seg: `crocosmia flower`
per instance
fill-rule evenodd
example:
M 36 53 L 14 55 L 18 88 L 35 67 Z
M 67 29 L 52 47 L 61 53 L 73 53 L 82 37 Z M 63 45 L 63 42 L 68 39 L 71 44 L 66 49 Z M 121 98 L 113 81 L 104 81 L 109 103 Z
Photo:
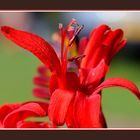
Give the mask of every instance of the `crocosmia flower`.
M 131 91 L 136 97 L 140 98 L 140 93 L 138 89 L 135 84 L 130 81 L 126 79 L 118 78 L 111 78 L 104 80 L 109 67 L 110 62 L 115 55 L 117 53 L 123 48 L 127 41 L 123 37 L 123 33 L 122 29 L 113 30 L 105 24 L 101 25 L 93 30 L 89 36 L 90 37 L 82 37 L 78 44 L 75 39 L 84 26 L 81 26 L 76 23 L 76 20 L 73 19 L 65 29 L 61 23 L 59 27 L 61 39 L 60 48 L 60 56 L 58 56 L 53 47 L 46 41 L 40 37 L 31 33 L 15 29 L 11 27 L 5 26 L 1 28 L 2 33 L 9 39 L 14 42 L 21 47 L 31 52 L 40 59 L 45 66 L 44 71 L 40 67 L 40 76 L 33 79 L 35 84 L 41 86 L 37 89 L 33 89 L 33 95 L 43 98 L 49 98 L 48 115 L 53 124 L 60 126 L 65 123 L 69 127 L 85 128 L 89 127 L 94 128 L 98 128 L 107 127 L 104 115 L 103 114 L 101 106 L 101 94 L 102 89 L 110 87 L 120 87 L 125 88 Z M 44 76 L 43 72 L 47 72 L 49 68 L 51 72 L 50 75 Z
M 41 66 L 40 66 L 37 68 L 38 76 L 37 76 L 33 78 L 33 82 L 37 87 L 36 86 L 33 90 L 33 95 L 36 97 L 44 99 L 50 99 L 50 94 L 48 86 L 49 87 L 50 74 L 50 70 L 45 66 L 43 65 Z

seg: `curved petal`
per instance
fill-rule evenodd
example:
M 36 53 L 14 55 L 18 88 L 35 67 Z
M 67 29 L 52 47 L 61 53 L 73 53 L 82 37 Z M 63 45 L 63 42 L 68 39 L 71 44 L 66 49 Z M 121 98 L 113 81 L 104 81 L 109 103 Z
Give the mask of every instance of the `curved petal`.
M 85 49 L 86 49 L 86 46 L 88 42 L 88 38 L 87 37 L 83 37 L 82 39 L 81 37 L 79 44 L 78 53 L 82 55 L 83 54 Z
M 0 123 L 3 124 L 3 121 L 4 119 L 9 113 L 18 108 L 22 105 L 20 104 L 4 104 L 6 105 L 2 105 L 0 108 Z
M 26 102 L 21 105 L 25 105 L 29 103 L 35 103 L 39 105 L 46 113 L 46 117 L 48 114 L 48 108 L 49 104 L 47 102 L 37 101 L 28 101 L 30 102 Z
M 50 98 L 50 93 L 47 87 L 46 88 L 44 87 L 37 87 L 39 88 L 34 88 L 32 92 L 34 96 L 38 97 L 39 98 L 47 99 Z
M 79 73 L 80 83 L 86 85 L 92 85 L 93 88 L 97 87 L 101 81 L 103 78 L 104 80 L 105 74 L 106 74 L 108 70 L 108 66 L 105 62 L 103 58 L 95 68 L 85 69 L 80 68 L 79 71 Z
M 109 49 L 108 47 L 109 51 L 111 46 L 116 46 L 121 40 L 123 36 L 123 31 L 121 29 L 117 29 L 115 30 L 110 32 L 106 37 L 102 43 L 104 45 L 109 47 Z
M 123 31 L 121 29 L 117 29 L 113 31 L 106 25 L 102 25 L 100 26 L 94 30 L 93 31 L 90 37 L 85 50 L 84 54 L 85 56 L 82 61 L 81 66 L 83 68 L 91 68 L 96 67 L 96 65 L 101 61 L 99 60 L 104 59 L 107 64 L 109 64 L 113 56 L 124 46 L 126 41 L 122 43 L 119 42 L 122 42 L 123 35 Z
M 69 106 L 66 117 L 66 123 L 68 128 L 74 128 L 78 127 L 76 122 L 75 118 L 74 114 L 75 116 L 74 111 L 74 107 L 75 109 L 74 103 L 74 99 L 73 99 Z
M 34 34 L 27 32 L 19 30 L 17 30 L 11 27 L 6 26 L 2 26 L 1 29 L 2 33 L 9 39 L 21 47 L 31 52 L 41 60 L 45 65 L 49 66 L 51 70 L 57 72 L 55 73 L 60 74 L 60 62 L 54 50 L 47 41 L 46 41 L 40 37 Z
M 75 101 L 75 106 L 74 111 L 75 117 L 77 124 L 78 127 L 83 128 L 100 128 L 105 127 L 104 124 L 105 124 L 103 120 L 101 114 L 100 116 L 101 110 L 101 98 L 99 94 L 95 94 L 90 96 L 88 96 L 83 93 L 78 91 L 76 94 Z
M 59 79 L 56 74 L 52 74 L 50 78 L 49 84 L 50 96 L 57 88 L 58 90 L 59 84 Z
M 28 104 L 23 104 L 22 106 L 8 114 L 3 121 L 3 123 L 4 127 L 9 128 L 16 127 L 17 123 L 20 121 L 25 119 L 29 117 L 37 117 L 46 116 L 46 111 L 37 103 L 26 103 Z
M 48 115 L 51 121 L 55 124 L 59 125 L 63 125 L 65 121 L 66 116 L 68 109 L 69 106 L 74 95 L 74 92 L 66 90 L 58 89 L 56 90 L 55 90 L 51 97 L 51 98 L 48 110 Z
M 108 79 L 103 82 L 94 90 L 93 94 L 95 94 L 99 93 L 102 89 L 110 87 L 116 87 L 114 86 L 119 87 L 125 88 L 129 90 L 133 93 L 138 97 L 139 100 L 140 98 L 140 92 L 135 84 L 130 81 L 126 79 L 120 78 L 110 78 Z
M 95 52 L 93 54 L 90 58 L 90 62 L 89 60 L 88 65 L 90 67 L 94 67 L 99 63 L 101 59 L 104 59 L 107 64 L 109 64 L 111 57 L 110 53 L 111 54 L 112 54 L 114 50 L 119 43 L 119 41 L 121 41 L 123 35 L 123 31 L 121 29 L 117 29 L 113 31 L 111 31 L 111 30 L 107 32 L 107 33 L 103 35 L 103 39 L 97 44 L 97 49 L 93 51 Z
M 49 68 L 44 65 L 41 65 L 43 66 L 39 66 L 37 69 L 37 72 L 42 76 L 48 76 L 49 78 L 49 72 L 50 72 Z
M 100 26 L 93 31 L 90 37 L 85 50 L 84 53 L 85 56 L 82 60 L 81 64 L 81 68 L 90 68 L 90 64 L 89 63 L 91 60 L 92 57 L 93 59 L 93 54 L 96 55 L 100 55 L 97 53 L 101 50 L 99 48 L 101 44 L 101 42 L 103 39 L 106 32 L 110 30 L 110 28 L 106 25 L 102 25 Z M 94 59 L 93 61 L 97 62 L 96 61 L 98 60 Z M 94 50 L 94 54 L 93 52 Z
M 45 76 L 37 76 L 33 78 L 33 83 L 37 85 L 43 86 L 47 86 L 49 82 L 49 78 Z
M 109 64 L 111 61 L 114 55 L 120 51 L 120 49 L 124 47 L 126 42 L 126 41 L 125 39 L 125 43 L 124 40 L 122 41 L 123 35 L 123 30 L 119 29 L 117 29 L 115 30 L 110 32 L 106 37 L 102 44 L 105 46 L 105 50 L 103 51 L 107 52 L 103 54 L 103 58 L 104 58 L 107 64 Z M 123 42 L 122 44 L 121 42 L 122 42 Z
M 92 68 L 90 69 L 86 79 L 85 82 L 85 84 L 90 84 L 94 85 L 94 88 L 98 86 L 96 85 L 100 85 L 99 84 L 103 78 L 104 78 L 106 73 L 108 69 L 108 67 L 105 62 L 103 58 L 98 65 L 94 68 Z
M 119 44 L 118 43 L 116 47 L 114 47 L 112 53 L 110 57 L 110 62 L 114 56 L 126 45 L 127 41 L 125 38 L 124 40 L 122 40 Z
M 101 128 L 107 128 L 107 126 L 105 118 L 103 113 L 100 108 L 100 95 L 97 94 L 97 95 L 93 97 L 87 96 L 82 93 L 78 92 L 78 94 L 76 96 L 75 100 L 72 101 L 69 107 L 66 118 L 66 123 L 69 128 L 84 128 L 82 127 L 89 128 L 96 128 L 94 127 Z

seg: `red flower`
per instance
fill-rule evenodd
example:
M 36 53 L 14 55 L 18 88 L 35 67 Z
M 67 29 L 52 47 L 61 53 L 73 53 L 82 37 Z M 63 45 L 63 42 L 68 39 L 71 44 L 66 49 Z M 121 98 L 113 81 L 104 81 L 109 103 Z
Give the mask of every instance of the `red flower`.
M 33 95 L 39 98 L 48 99 L 50 98 L 50 93 L 48 87 L 49 87 L 50 73 L 49 69 L 45 66 L 39 66 L 37 70 L 39 75 L 39 76 L 34 77 L 33 79 L 33 83 L 38 86 L 34 88 L 33 91 Z
M 72 47 L 75 42 L 75 38 L 80 31 L 84 27 L 78 25 L 74 19 L 65 30 L 62 25 L 60 25 L 61 43 L 61 54 L 60 61 L 54 50 L 48 42 L 36 35 L 26 32 L 14 29 L 10 27 L 5 26 L 1 28 L 2 32 L 6 37 L 14 42 L 23 48 L 28 50 L 34 54 L 48 67 L 49 67 L 52 73 L 49 81 L 50 101 L 48 113 L 50 120 L 54 123 L 58 125 L 62 125 L 66 122 L 69 127 L 106 127 L 106 123 L 101 109 L 101 90 L 108 87 L 115 86 L 126 88 L 133 92 L 140 99 L 140 93 L 136 86 L 131 82 L 125 79 L 117 78 L 111 78 L 105 81 L 103 81 L 108 68 L 109 64 L 113 57 L 125 44 L 127 40 L 122 40 L 123 35 L 123 31 L 120 29 L 113 31 L 106 25 L 102 25 L 92 31 L 92 32 L 88 39 L 87 38 L 83 38 L 80 43 L 79 50 L 79 54 L 83 54 L 80 56 L 76 56 L 71 58 L 67 58 L 68 49 Z M 69 71 L 68 66 L 68 61 L 74 61 L 78 67 L 79 71 L 78 73 Z M 42 79 L 38 78 L 33 80 L 38 84 L 43 84 L 48 83 L 47 79 Z M 65 42 L 66 39 L 69 42 Z
M 65 121 L 61 119 L 66 117 L 66 122 L 68 127 L 106 127 L 106 123 L 101 109 L 101 90 L 108 87 L 115 86 L 126 88 L 133 92 L 140 99 L 140 94 L 138 89 L 133 83 L 128 80 L 120 78 L 110 78 L 103 82 L 110 62 L 113 57 L 125 44 L 127 40 L 122 40 L 123 35 L 123 31 L 120 29 L 113 31 L 106 25 L 102 25 L 97 28 L 93 30 L 88 40 L 85 37 L 80 41 L 79 52 L 82 56 L 86 56 L 82 60 L 79 66 L 79 74 L 80 84 L 78 89 L 74 93 L 72 92 L 60 89 L 55 90 L 51 98 L 50 104 L 49 106 L 50 112 L 49 116 L 55 123 L 60 124 Z M 73 59 L 76 63 L 77 58 Z M 70 97 L 73 95 L 73 98 Z
M 40 122 L 26 121 L 25 119 L 32 117 L 46 117 L 48 114 L 48 105 L 47 103 L 39 102 L 25 102 L 27 103 L 19 104 L 6 104 L 0 107 L 0 128 L 44 128 L 53 127 L 46 122 Z

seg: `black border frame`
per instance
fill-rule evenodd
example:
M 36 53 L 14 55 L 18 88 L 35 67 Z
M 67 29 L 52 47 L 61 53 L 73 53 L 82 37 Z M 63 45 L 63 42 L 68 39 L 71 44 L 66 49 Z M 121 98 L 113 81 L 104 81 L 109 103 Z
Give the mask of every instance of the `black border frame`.
M 138 0 L 95 0 L 75 0 L 77 1 L 73 0 L 1 0 L 0 6 L 0 10 L 30 10 L 28 9 L 37 10 L 139 10 L 140 8 L 140 1 Z
M 21 139 L 25 140 L 26 139 L 35 139 L 33 140 L 42 139 L 52 140 L 54 139 L 75 140 L 79 140 L 77 139 L 84 140 L 88 140 L 92 139 L 97 140 L 106 140 L 104 139 L 111 140 L 116 140 L 114 139 L 121 140 L 121 139 L 124 140 L 126 139 L 129 140 L 135 139 L 140 137 L 140 130 L 137 129 L 133 130 L 129 130 L 131 129 L 126 130 L 120 129 L 121 130 L 116 129 L 116 130 L 114 129 L 110 130 L 112 129 L 107 130 L 109 129 L 89 129 L 83 130 L 85 129 L 80 130 L 78 129 L 70 130 L 66 129 L 52 130 L 54 129 L 46 130 L 42 130 L 34 129 L 36 130 L 27 129 L 27 130 L 25 129 L 21 130 L 23 129 L 17 130 L 12 129 L 10 130 L 1 130 L 0 133 L 0 138 L 3 139 L 15 139 L 13 140 L 19 139 L 17 140 Z

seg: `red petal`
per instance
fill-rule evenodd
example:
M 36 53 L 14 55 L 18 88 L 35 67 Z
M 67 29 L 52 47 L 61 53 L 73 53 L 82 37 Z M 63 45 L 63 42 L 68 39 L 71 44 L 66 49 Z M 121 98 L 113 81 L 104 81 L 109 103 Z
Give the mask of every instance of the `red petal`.
M 84 53 L 85 57 L 82 59 L 81 66 L 83 68 L 90 68 L 90 64 L 88 67 L 88 64 L 91 60 L 91 57 L 93 57 L 93 54 L 96 54 L 96 49 L 100 47 L 101 43 L 102 39 L 103 41 L 104 35 L 107 31 L 109 31 L 110 28 L 106 25 L 102 25 L 100 26 L 93 31 L 90 37 Z M 98 61 L 95 59 L 93 60 L 92 61 Z
M 0 128 L 4 128 L 1 122 L 0 123 Z
M 47 116 L 48 114 L 48 108 L 49 104 L 47 102 L 37 101 L 28 101 L 30 102 L 26 102 L 21 105 L 25 105 L 29 103 L 35 103 L 39 105 L 40 105 L 40 106 L 46 113 Z
M 104 127 L 104 123 L 105 124 L 102 120 L 100 115 L 101 109 L 100 109 L 101 107 L 100 106 L 101 98 L 99 94 L 88 96 L 85 94 L 78 91 L 75 98 L 75 110 L 74 108 L 75 117 L 78 127 L 83 128 L 100 128 Z
M 50 78 L 49 87 L 50 91 L 50 95 L 51 94 L 57 89 L 59 85 L 58 80 L 59 82 L 57 75 L 56 74 L 52 74 Z
M 100 125 L 101 123 L 103 128 L 107 128 L 107 124 L 103 113 L 101 110 L 100 114 L 99 118 L 100 116 Z
M 33 83 L 37 85 L 46 86 L 48 85 L 49 79 L 48 77 L 44 76 L 38 76 L 33 78 Z
M 48 128 L 49 127 L 48 123 L 36 122 L 26 122 L 22 121 L 17 124 L 17 128 Z
M 2 125 L 3 123 L 4 118 L 9 114 L 9 113 L 18 108 L 22 105 L 19 104 L 6 104 L 0 107 L 0 121 Z
M 69 128 L 73 128 L 78 127 L 76 123 L 75 117 L 74 114 L 75 116 L 74 111 L 74 107 L 75 109 L 74 103 L 74 99 L 70 104 L 67 112 L 66 119 L 66 123 Z
M 94 90 L 94 94 L 96 94 L 100 92 L 103 88 L 114 87 L 114 86 L 119 87 L 125 88 L 129 90 L 135 94 L 133 95 L 136 95 L 140 100 L 140 92 L 135 84 L 130 81 L 126 79 L 118 78 L 110 78 L 108 79 L 103 82 Z
M 103 45 L 108 46 L 109 47 L 110 45 L 110 47 L 115 45 L 116 44 L 117 45 L 121 40 L 123 36 L 123 31 L 121 29 L 117 29 L 114 31 L 112 31 L 108 34 L 107 35 L 104 41 L 103 40 Z
M 116 29 L 115 31 L 111 31 L 111 32 L 107 34 L 102 44 L 105 46 L 105 49 L 102 57 L 104 58 L 107 64 L 109 64 L 111 60 L 109 59 L 111 59 L 110 55 L 111 57 L 110 53 L 111 55 L 117 48 L 118 44 L 120 44 L 120 42 L 122 39 L 123 35 L 123 31 L 120 29 Z
M 79 71 L 79 75 L 80 83 L 83 84 L 84 84 L 85 81 L 89 72 L 89 69 L 84 68 L 80 68 Z
M 71 90 L 75 91 L 76 90 L 79 88 L 79 79 L 76 73 L 74 72 L 67 72 L 66 75 L 66 85 L 65 86 L 67 90 Z
M 47 76 L 47 73 L 49 70 L 46 66 L 42 65 L 44 66 L 39 66 L 37 69 L 38 73 L 43 76 Z
M 9 128 L 16 127 L 17 123 L 20 121 L 25 119 L 29 117 L 35 117 L 46 116 L 46 112 L 39 104 L 35 103 L 28 103 L 21 106 L 21 107 L 13 111 L 6 116 L 3 122 L 4 127 Z
M 9 39 L 18 45 L 27 50 L 31 52 L 41 60 L 45 65 L 49 66 L 51 70 L 57 72 L 59 75 L 60 73 L 60 62 L 54 50 L 47 41 L 46 41 L 40 37 L 31 33 L 23 31 L 17 30 L 13 28 L 6 26 L 2 26 L 1 29 L 2 33 Z
M 88 63 L 88 67 L 92 67 L 90 68 L 97 66 L 98 64 L 101 60 L 102 59 L 104 59 L 107 64 L 109 64 L 111 57 L 111 55 L 115 46 L 116 49 L 116 44 L 117 46 L 119 42 L 117 41 L 120 41 L 121 38 L 122 40 L 123 32 L 121 29 L 118 29 L 114 31 L 110 31 L 105 34 L 103 40 L 102 38 L 101 42 L 99 42 L 97 47 L 93 54 L 90 58 L 89 62 Z
M 114 48 L 113 49 L 110 59 L 112 59 L 122 48 L 126 45 L 127 41 L 126 39 L 122 41 Z
M 85 49 L 86 49 L 86 44 L 87 46 L 88 41 L 87 37 L 84 37 L 80 39 L 78 51 L 79 54 L 83 54 Z
M 74 92 L 66 90 L 58 89 L 56 90 L 55 90 L 51 97 L 49 108 L 48 113 L 48 115 L 51 121 L 55 124 L 59 125 L 63 125 L 65 121 L 66 116 L 68 109 L 69 106 L 74 95 Z
M 33 95 L 39 98 L 47 99 L 50 98 L 50 93 L 47 87 L 46 88 L 44 87 L 45 88 L 41 87 L 39 88 L 34 88 L 33 91 Z
M 105 59 L 101 60 L 99 64 L 94 68 L 90 69 L 86 79 L 85 82 L 85 84 L 91 84 L 95 86 L 93 87 L 97 87 L 97 86 L 105 76 L 106 72 L 107 72 L 108 68 L 104 60 Z

